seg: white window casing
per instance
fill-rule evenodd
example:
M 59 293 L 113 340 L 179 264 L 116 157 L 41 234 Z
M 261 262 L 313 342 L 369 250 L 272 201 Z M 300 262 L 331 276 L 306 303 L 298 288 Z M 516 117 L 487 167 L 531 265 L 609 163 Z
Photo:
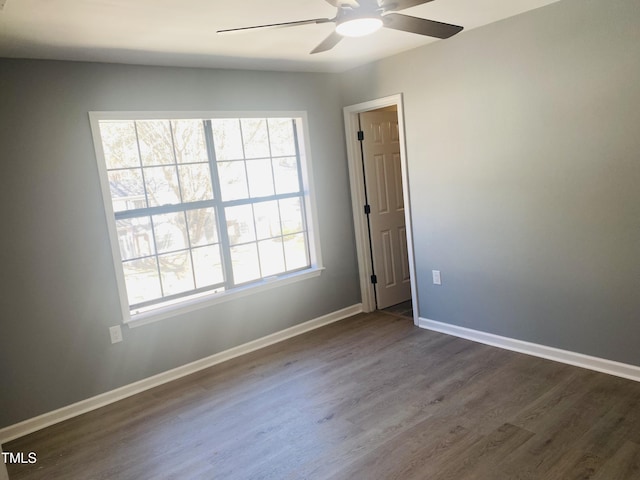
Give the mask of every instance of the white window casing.
M 322 267 L 309 147 L 306 112 L 89 112 L 121 307 L 122 322 L 133 327 L 319 275 Z

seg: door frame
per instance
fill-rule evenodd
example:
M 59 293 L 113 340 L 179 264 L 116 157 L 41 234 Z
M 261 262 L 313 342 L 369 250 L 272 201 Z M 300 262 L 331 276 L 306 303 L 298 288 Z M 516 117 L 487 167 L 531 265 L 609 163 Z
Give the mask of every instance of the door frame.
M 414 324 L 418 325 L 418 295 L 415 270 L 410 194 L 409 188 L 405 138 L 403 102 L 402 94 L 398 94 L 348 106 L 343 108 L 353 215 L 363 311 L 370 312 L 376 310 L 374 286 L 371 282 L 372 270 L 369 237 L 366 216 L 364 212 L 365 199 L 363 170 L 360 143 L 356 137 L 359 130 L 359 114 L 369 111 L 396 105 L 398 120 L 400 153 L 401 161 L 401 171 L 407 241 L 407 248 Z

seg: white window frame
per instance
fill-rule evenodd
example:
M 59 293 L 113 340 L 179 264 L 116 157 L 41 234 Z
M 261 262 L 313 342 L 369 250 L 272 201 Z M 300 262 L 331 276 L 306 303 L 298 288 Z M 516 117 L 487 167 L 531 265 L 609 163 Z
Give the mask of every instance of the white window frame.
M 89 111 L 89 117 L 96 157 L 116 279 L 121 309 L 121 322 L 132 328 L 164 319 L 169 318 L 278 287 L 319 276 L 323 270 L 315 195 L 311 163 L 307 113 L 303 111 L 158 111 L 154 112 L 140 111 Z M 111 121 L 154 120 L 223 119 L 225 118 L 291 118 L 297 120 L 302 186 L 307 224 L 310 267 L 296 272 L 282 274 L 220 292 L 207 292 L 184 297 L 171 301 L 166 301 L 144 311 L 133 314 L 130 310 L 120 249 L 117 232 L 115 212 L 113 208 L 106 163 L 99 126 L 100 121 Z

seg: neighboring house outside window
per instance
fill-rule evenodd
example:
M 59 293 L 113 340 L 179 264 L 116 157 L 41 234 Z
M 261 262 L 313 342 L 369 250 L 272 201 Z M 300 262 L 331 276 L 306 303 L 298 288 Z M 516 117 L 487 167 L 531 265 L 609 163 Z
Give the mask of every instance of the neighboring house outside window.
M 302 113 L 228 116 L 182 114 L 114 113 L 90 113 L 118 280 L 124 320 L 173 315 L 184 306 L 222 301 L 240 292 L 245 295 L 253 287 L 269 285 L 275 281 L 304 278 L 306 274 L 318 274 L 321 268 L 314 216 L 308 153 L 305 149 L 305 117 Z

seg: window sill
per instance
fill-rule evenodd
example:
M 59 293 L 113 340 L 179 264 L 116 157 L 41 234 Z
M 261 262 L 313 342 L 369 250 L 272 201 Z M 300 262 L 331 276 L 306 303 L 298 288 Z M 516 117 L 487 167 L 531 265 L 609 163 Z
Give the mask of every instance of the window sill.
M 130 320 L 123 322 L 130 328 L 134 328 L 208 307 L 279 287 L 319 276 L 325 267 L 313 267 L 306 270 L 265 280 L 258 283 L 236 288 L 232 290 L 216 293 L 196 298 L 185 300 L 176 305 L 165 306 L 149 311 L 132 315 Z

